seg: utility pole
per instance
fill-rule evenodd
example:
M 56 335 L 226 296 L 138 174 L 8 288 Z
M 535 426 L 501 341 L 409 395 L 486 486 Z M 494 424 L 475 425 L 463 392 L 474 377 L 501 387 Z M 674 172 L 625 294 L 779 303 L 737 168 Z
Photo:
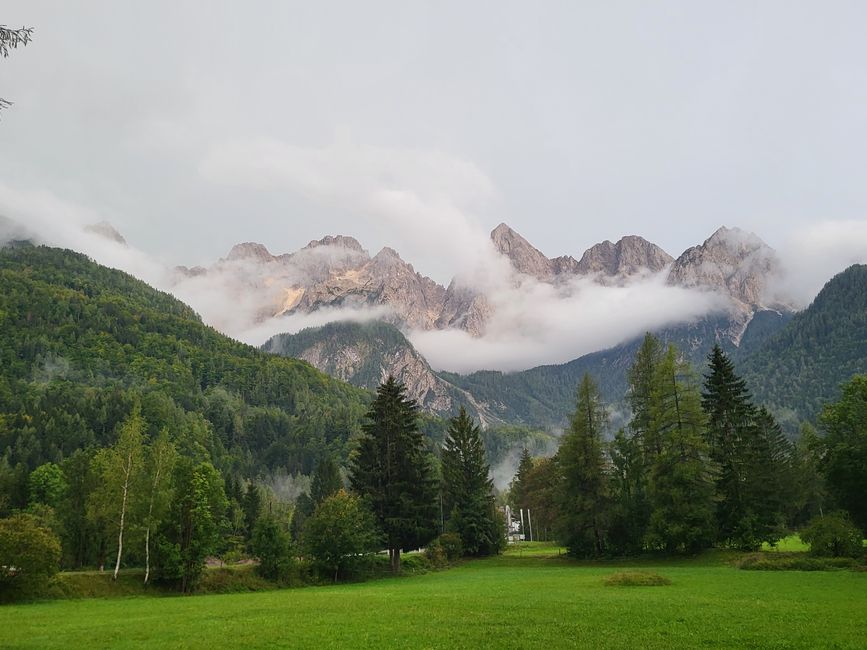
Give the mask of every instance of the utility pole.
M 521 534 L 526 540 L 525 529 L 524 511 L 522 507 L 520 510 L 521 528 Z
M 530 510 L 528 507 L 527 512 L 527 517 L 529 529 L 530 537 L 530 541 L 533 541 L 533 535 L 532 524 L 530 514 Z

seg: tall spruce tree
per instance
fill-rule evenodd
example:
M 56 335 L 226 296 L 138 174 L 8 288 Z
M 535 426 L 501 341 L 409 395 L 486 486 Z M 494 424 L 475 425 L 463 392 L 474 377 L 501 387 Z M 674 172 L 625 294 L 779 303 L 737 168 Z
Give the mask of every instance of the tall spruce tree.
M 338 466 L 334 459 L 330 454 L 326 454 L 321 459 L 315 468 L 313 478 L 311 484 L 310 497 L 316 506 L 326 498 L 336 493 L 343 488 L 343 484 Z
M 659 441 L 659 453 L 650 468 L 648 489 L 651 512 L 647 539 L 652 546 L 671 552 L 696 552 L 711 545 L 714 538 L 714 476 L 704 436 L 705 419 L 702 411 L 699 392 L 692 380 L 689 365 L 679 361 L 675 347 L 671 345 L 656 370 L 651 398 L 649 429 L 653 438 Z
M 766 410 L 756 408 L 743 380 L 737 376 L 732 363 L 717 344 L 708 357 L 709 371 L 705 378 L 702 406 L 707 417 L 706 439 L 710 449 L 710 456 L 718 468 L 716 517 L 718 540 L 724 544 L 745 549 L 756 549 L 763 541 L 772 542 L 778 537 L 782 527 L 784 478 L 790 454 L 780 428 Z
M 509 498 L 512 507 L 517 510 L 528 508 L 527 497 L 528 478 L 534 466 L 534 461 L 526 446 L 522 448 L 517 470 L 510 485 Z
M 606 544 L 608 505 L 609 498 L 602 439 L 604 430 L 607 425 L 607 414 L 596 386 L 589 374 L 585 374 L 578 390 L 577 407 L 557 454 L 557 459 L 562 477 L 560 501 L 562 509 L 561 538 L 571 555 L 579 557 L 600 556 L 605 550 Z
M 377 388 L 377 395 L 370 407 L 357 452 L 351 461 L 351 484 L 353 489 L 367 499 L 385 536 L 393 573 L 400 572 L 400 550 L 419 548 L 435 537 L 438 510 L 436 500 L 436 484 L 432 470 L 431 457 L 417 423 L 419 408 L 415 401 L 407 397 L 404 385 L 391 376 Z
M 496 514 L 493 491 L 493 483 L 489 476 L 489 469 L 479 429 L 462 406 L 458 415 L 450 420 L 442 451 L 442 491 L 444 508 L 449 517 L 448 528 L 461 536 L 464 552 L 469 555 L 488 555 L 499 552 L 502 526 Z

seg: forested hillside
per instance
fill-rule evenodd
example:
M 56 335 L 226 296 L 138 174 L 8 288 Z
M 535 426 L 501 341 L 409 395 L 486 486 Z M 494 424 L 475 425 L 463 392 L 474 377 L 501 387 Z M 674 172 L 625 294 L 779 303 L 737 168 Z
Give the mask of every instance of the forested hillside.
M 821 410 L 822 405 L 839 397 L 841 384 L 856 374 L 867 372 L 867 265 L 854 265 L 830 280 L 807 309 L 794 316 L 787 326 L 742 357 L 740 361 L 745 377 L 757 400 L 782 413 L 787 413 L 790 420 L 813 420 Z
M 190 307 L 124 273 L 99 266 L 81 254 L 66 250 L 21 245 L 0 250 L 0 446 L 4 451 L 1 470 L 6 474 L 21 473 L 47 461 L 59 462 L 81 448 L 105 446 L 113 441 L 118 423 L 129 414 L 133 402 L 139 402 L 150 436 L 166 426 L 190 455 L 209 458 L 225 472 L 247 477 L 273 469 L 309 473 L 323 450 L 345 459 L 350 439 L 357 433 L 370 394 L 331 378 L 301 361 L 273 356 L 237 342 L 204 325 Z

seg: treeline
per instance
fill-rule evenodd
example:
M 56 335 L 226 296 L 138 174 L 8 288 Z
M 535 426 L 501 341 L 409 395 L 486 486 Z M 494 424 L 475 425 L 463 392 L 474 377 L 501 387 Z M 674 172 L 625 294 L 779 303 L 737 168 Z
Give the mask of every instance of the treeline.
M 143 582 L 155 581 L 188 593 L 202 576 L 207 558 L 217 557 L 229 561 L 255 557 L 261 576 L 280 582 L 292 581 L 302 564 L 331 579 L 356 575 L 383 549 L 388 549 L 392 571 L 400 572 L 402 551 L 426 547 L 431 562 L 438 564 L 461 555 L 485 555 L 498 552 L 503 544 L 503 523 L 494 506 L 494 493 L 479 427 L 463 411 L 451 420 L 439 459 L 419 426 L 419 407 L 391 377 L 380 388 L 369 409 L 345 481 L 334 455 L 325 454 L 317 462 L 310 487 L 292 504 L 282 503 L 254 482 L 222 474 L 213 464 L 206 449 L 185 429 L 174 431 L 166 427 L 151 437 L 138 401 L 118 427 L 112 444 L 94 451 L 78 450 L 59 464 L 44 463 L 27 474 L 23 508 L 5 508 L 12 516 L 0 521 L 0 567 L 15 569 L 0 573 L 0 595 L 22 593 L 63 566 L 70 568 L 95 567 L 113 572 L 115 580 L 122 567 L 144 567 Z M 0 494 L 6 495 L 9 485 L 0 485 Z
M 756 404 L 729 359 L 718 346 L 711 352 L 702 385 L 672 345 L 665 350 L 657 338 L 647 334 L 628 374 L 631 419 L 628 426 L 609 436 L 607 410 L 592 379 L 586 374 L 578 389 L 576 412 L 554 458 L 534 461 L 525 453 L 511 488 L 513 506 L 532 510 L 535 530 L 566 545 L 573 556 L 585 557 L 628 555 L 649 551 L 694 553 L 713 545 L 741 549 L 757 549 L 765 542 L 773 544 L 787 531 L 800 528 L 833 508 L 845 511 L 839 519 L 867 529 L 867 418 L 867 377 L 857 376 L 844 386 L 841 401 L 826 406 L 820 421 L 825 436 L 821 437 L 808 425 L 795 444 L 785 437 L 769 411 Z

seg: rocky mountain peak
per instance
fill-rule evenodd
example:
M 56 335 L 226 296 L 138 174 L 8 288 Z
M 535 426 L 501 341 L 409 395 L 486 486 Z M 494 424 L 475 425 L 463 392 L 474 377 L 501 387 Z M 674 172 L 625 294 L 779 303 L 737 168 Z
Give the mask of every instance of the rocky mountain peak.
M 646 270 L 653 272 L 661 271 L 675 259 L 658 246 L 639 236 L 629 235 L 622 238 L 616 243 L 606 240 L 588 249 L 577 264 L 577 272 L 583 274 L 602 274 L 608 276 L 627 277 Z
M 689 248 L 674 262 L 667 282 L 674 285 L 712 289 L 727 294 L 736 301 L 751 307 L 764 307 L 769 301 L 765 294 L 768 282 L 779 273 L 780 267 L 775 251 L 754 234 L 737 228 L 721 227 L 701 245 Z
M 366 252 L 359 242 L 354 238 L 350 236 L 338 235 L 328 235 L 318 240 L 312 240 L 303 248 L 308 249 L 324 246 L 331 246 L 344 248 L 362 253 Z
M 505 223 L 500 223 L 491 233 L 491 240 L 497 251 L 508 258 L 515 269 L 519 272 L 536 278 L 542 281 L 550 281 L 556 272 L 553 262 Z
M 226 261 L 248 261 L 267 262 L 274 261 L 274 257 L 263 244 L 252 242 L 246 242 L 234 245 L 226 257 Z

